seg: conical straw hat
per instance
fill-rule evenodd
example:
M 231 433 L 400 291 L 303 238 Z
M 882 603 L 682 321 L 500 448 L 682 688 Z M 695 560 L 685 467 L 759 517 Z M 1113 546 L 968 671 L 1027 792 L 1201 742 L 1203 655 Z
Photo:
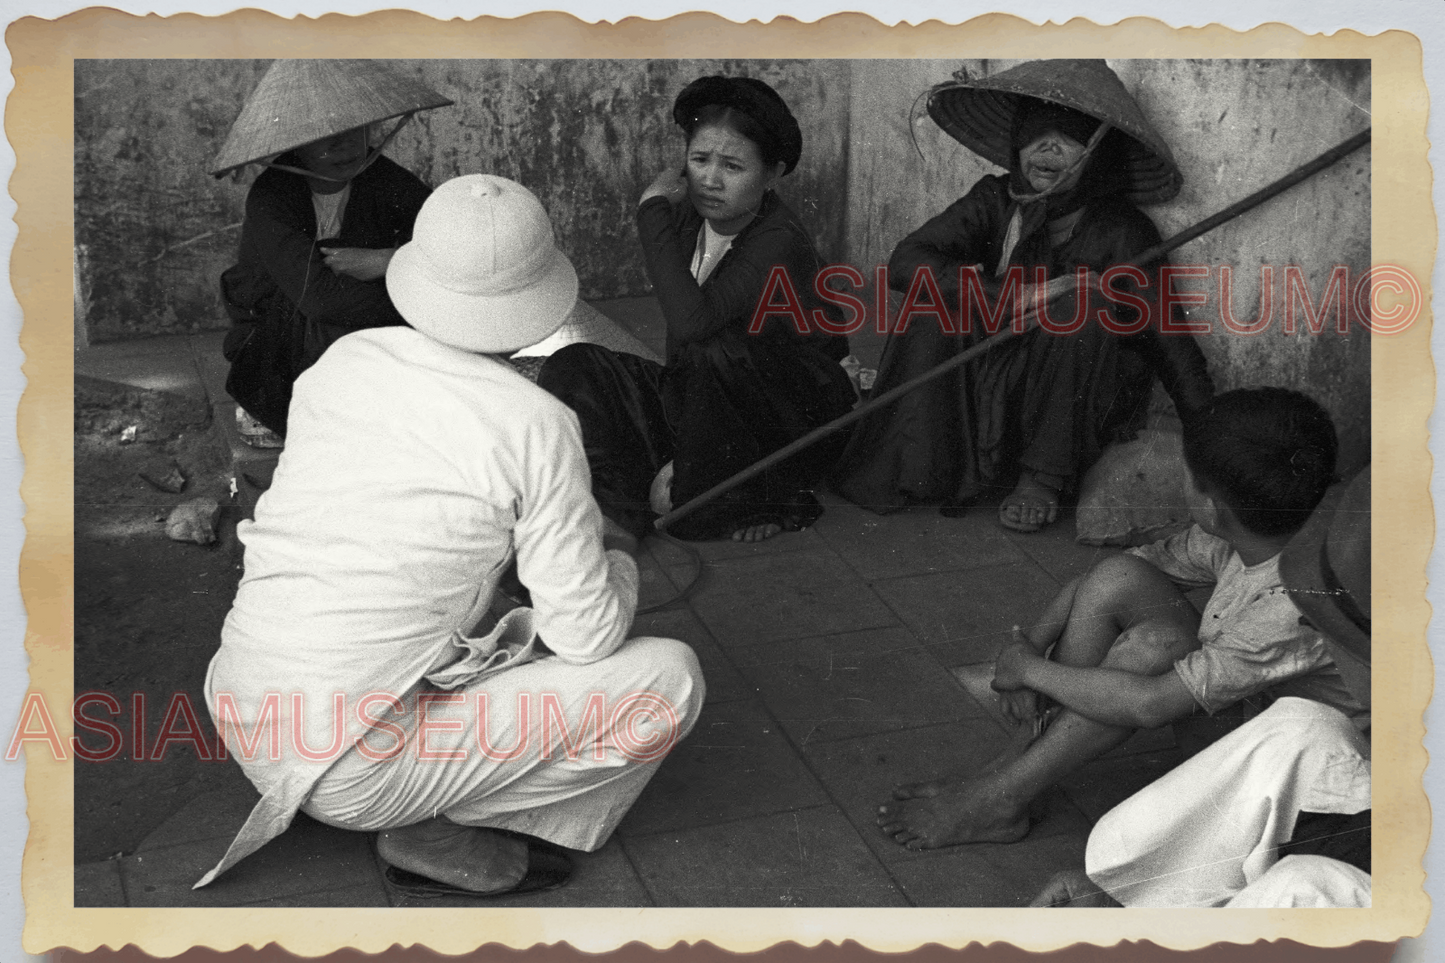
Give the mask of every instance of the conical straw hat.
M 938 85 L 929 93 L 927 112 L 946 133 L 982 157 L 1006 169 L 1013 167 L 1011 137 L 1014 117 L 1022 98 L 1033 98 L 1077 110 L 1105 122 L 1127 135 L 1123 147 L 1125 196 L 1139 205 L 1167 201 L 1179 193 L 1183 178 L 1165 141 L 1155 132 L 1122 82 L 1103 60 L 1058 60 L 1030 61 L 986 78 L 953 80 Z
M 235 168 L 276 155 L 326 137 L 372 123 L 454 103 L 418 81 L 374 60 L 318 60 L 283 59 L 273 62 L 248 99 L 210 169 L 218 177 Z

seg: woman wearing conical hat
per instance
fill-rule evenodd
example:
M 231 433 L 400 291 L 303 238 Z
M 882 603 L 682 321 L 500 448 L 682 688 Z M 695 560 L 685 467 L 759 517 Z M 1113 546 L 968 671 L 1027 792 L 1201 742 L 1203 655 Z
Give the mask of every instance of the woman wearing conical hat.
M 1176 195 L 1183 180 L 1171 155 L 1115 74 L 1103 61 L 1033 61 L 977 81 L 958 80 L 935 87 L 928 100 L 929 114 L 949 135 L 1008 172 L 980 179 L 968 194 L 904 239 L 889 260 L 889 285 L 907 292 L 921 269 L 929 268 L 955 321 L 960 304 L 960 268 L 976 267 L 992 311 L 1011 273 L 1028 285 L 1049 278 L 1050 316 L 1058 326 L 1074 316 L 1075 271 L 1083 267 L 1099 276 L 1111 266 L 1125 264 L 1160 240 L 1156 227 L 1135 204 L 1161 202 Z M 1140 322 L 1137 310 L 1119 301 L 1092 298 L 1083 326 L 1067 336 L 1036 327 L 906 396 L 858 426 L 835 478 L 835 487 L 852 501 L 881 512 L 918 502 L 939 502 L 950 516 L 991 491 L 1007 492 L 998 510 L 1002 526 L 1032 532 L 1056 520 L 1060 497 L 1072 491 L 1106 443 L 1140 428 L 1155 374 L 1185 416 L 1213 395 L 1203 356 L 1190 335 L 1155 336 L 1156 324 L 1128 337 L 1107 331 L 1093 320 L 1099 307 L 1111 310 L 1119 328 Z M 977 343 L 983 326 L 975 301 L 971 334 L 949 334 L 927 316 L 888 338 L 875 391 L 883 392 Z M 1122 277 L 1111 284 L 1119 296 L 1141 296 L 1157 305 L 1157 262 L 1143 266 L 1148 288 Z
M 226 389 L 238 403 L 238 426 L 249 443 L 277 447 L 286 430 L 292 383 L 335 340 L 350 331 L 405 323 L 390 302 L 383 280 L 392 252 L 410 239 L 414 220 L 431 190 L 416 177 L 379 152 L 412 113 L 453 103 L 420 83 L 374 60 L 279 60 L 273 63 L 248 99 L 211 167 L 214 175 L 238 174 L 252 162 L 266 167 L 248 191 L 238 262 L 221 276 L 222 298 L 233 324 L 222 349 L 231 366 Z M 395 122 L 387 136 L 377 129 L 389 121 Z

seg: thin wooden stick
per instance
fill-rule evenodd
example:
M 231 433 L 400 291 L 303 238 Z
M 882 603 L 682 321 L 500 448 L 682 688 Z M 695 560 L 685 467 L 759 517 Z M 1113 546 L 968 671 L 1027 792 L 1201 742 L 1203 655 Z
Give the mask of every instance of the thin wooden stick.
M 719 496 L 828 436 L 837 432 L 922 385 L 962 365 L 997 346 L 1018 333 L 1010 326 L 923 373 L 914 377 L 832 421 L 812 431 L 714 486 L 654 521 L 654 527 L 660 531 Z M 1256 192 L 1148 249 L 1128 262 L 1136 266 L 1151 263 L 1192 240 L 1252 209 L 1338 161 L 1370 141 L 1371 131 L 1366 129 Z

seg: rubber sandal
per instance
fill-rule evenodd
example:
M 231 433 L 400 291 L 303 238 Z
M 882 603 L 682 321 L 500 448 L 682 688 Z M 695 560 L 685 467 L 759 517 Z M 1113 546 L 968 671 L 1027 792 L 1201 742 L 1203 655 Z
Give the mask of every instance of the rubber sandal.
M 387 882 L 402 894 L 416 898 L 431 899 L 452 896 L 485 899 L 547 891 L 561 887 L 570 879 L 573 869 L 571 859 L 562 848 L 541 840 L 528 840 L 528 871 L 518 883 L 508 889 L 484 892 L 474 891 L 436 880 L 393 866 L 388 865 L 384 874 Z
M 236 409 L 236 422 L 237 432 L 243 442 L 254 448 L 263 449 L 279 449 L 284 447 L 284 439 L 252 416 L 238 405 Z

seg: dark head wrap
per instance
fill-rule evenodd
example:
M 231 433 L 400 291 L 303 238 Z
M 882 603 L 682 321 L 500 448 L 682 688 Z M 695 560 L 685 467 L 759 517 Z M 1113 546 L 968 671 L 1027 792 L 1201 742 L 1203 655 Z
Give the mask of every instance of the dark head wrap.
M 799 125 L 783 99 L 765 82 L 751 78 L 741 77 L 707 76 L 693 81 L 678 96 L 673 107 L 673 118 L 690 139 L 699 123 L 699 114 L 705 107 L 716 106 L 730 109 L 750 119 L 756 126 L 756 132 L 738 132 L 755 141 L 765 164 L 785 163 L 784 175 L 794 170 L 801 155 L 802 137 Z

